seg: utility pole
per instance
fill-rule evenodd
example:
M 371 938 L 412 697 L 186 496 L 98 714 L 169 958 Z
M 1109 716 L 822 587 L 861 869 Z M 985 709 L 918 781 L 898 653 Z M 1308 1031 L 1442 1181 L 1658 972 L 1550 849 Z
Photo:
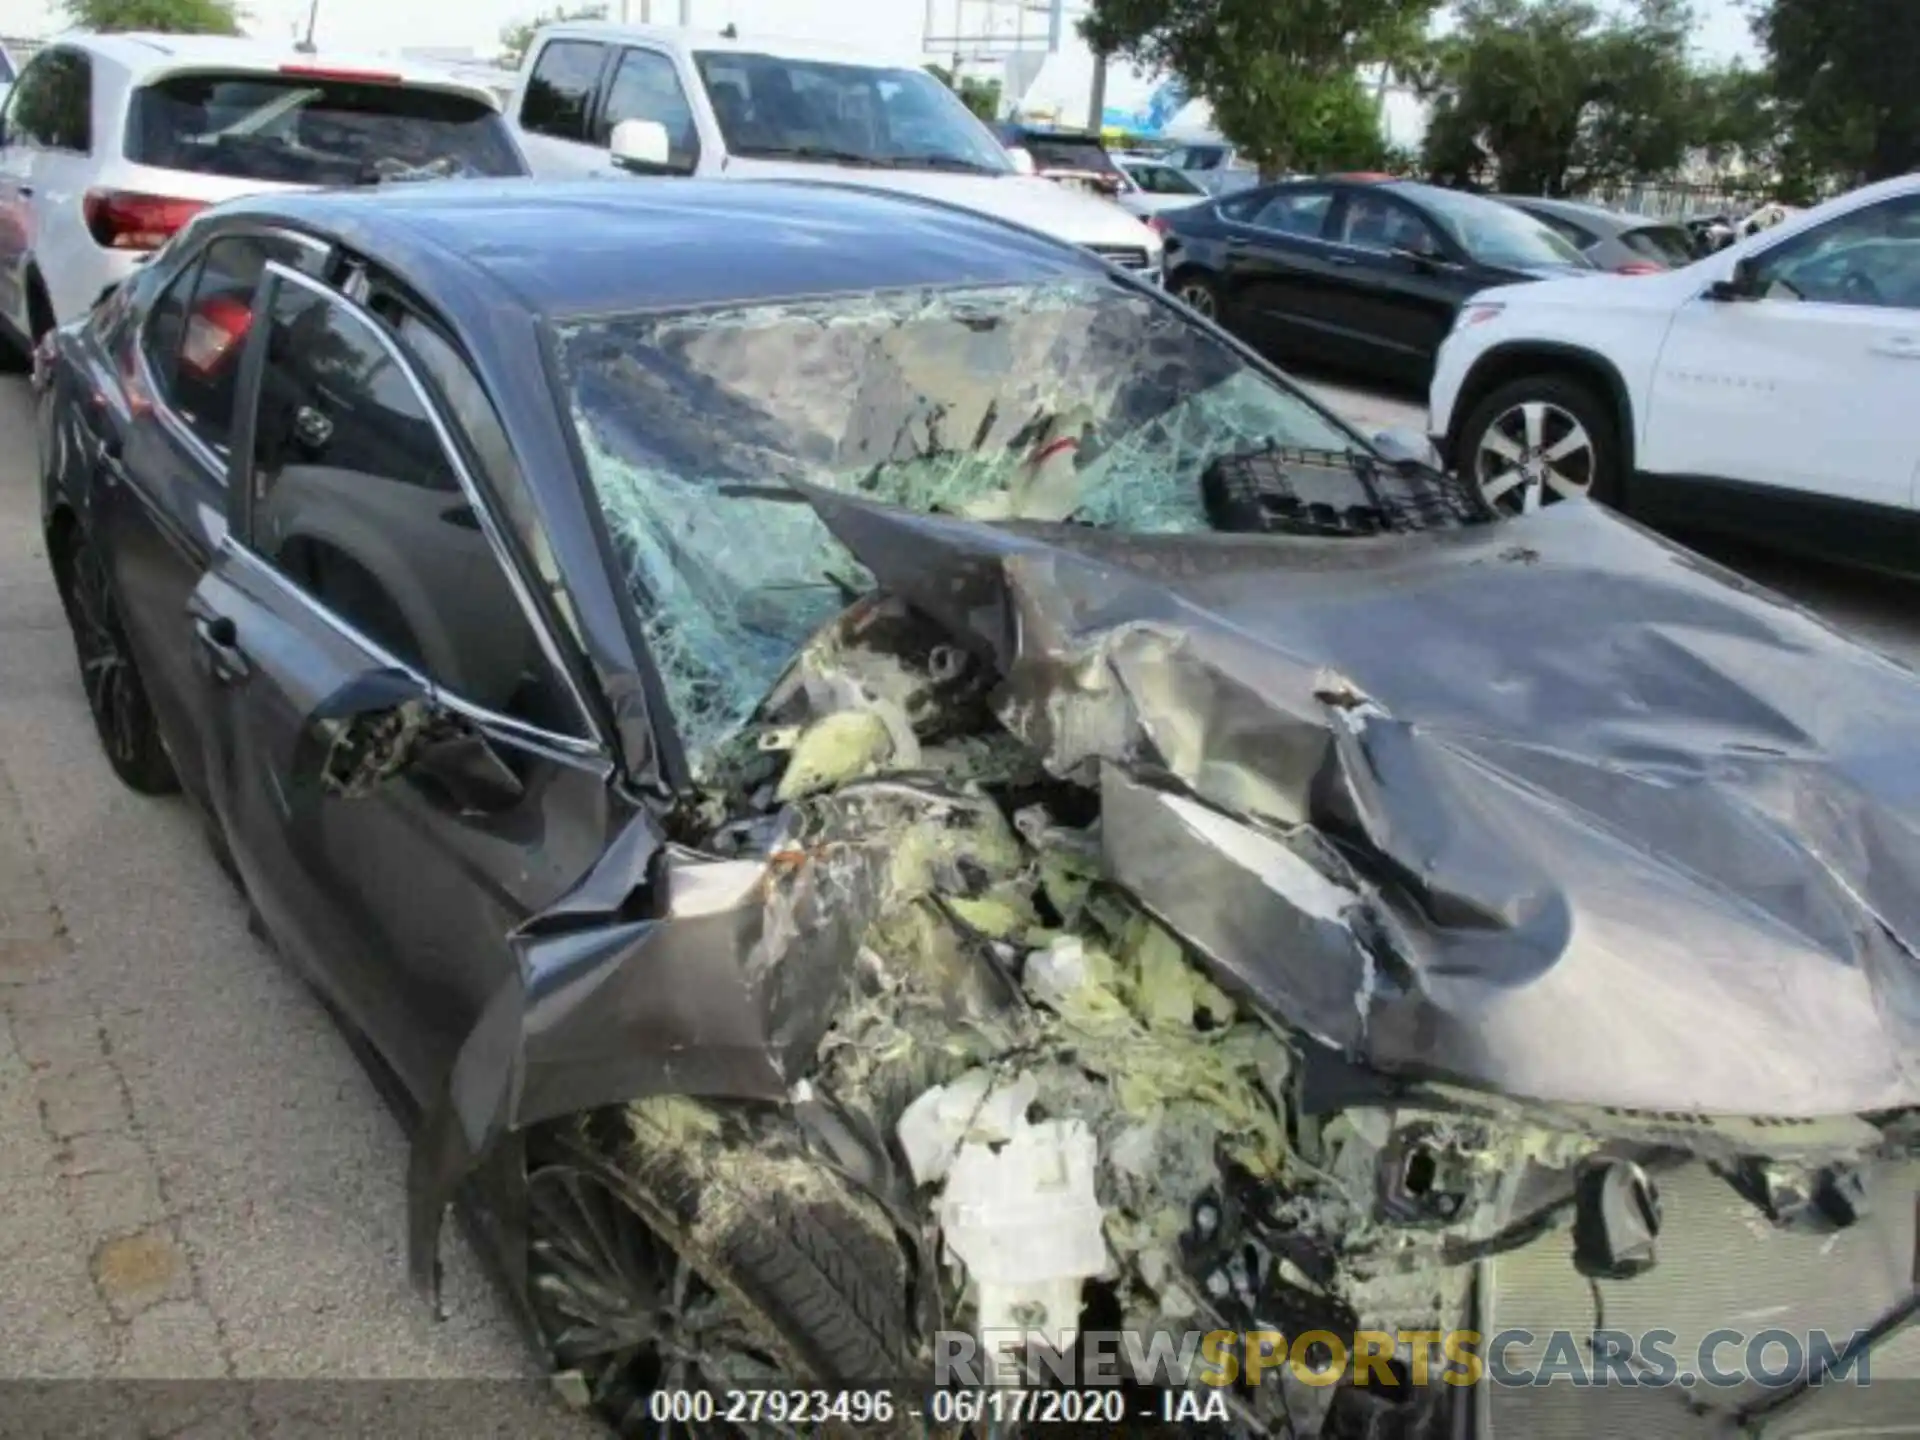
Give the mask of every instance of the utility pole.
M 1093 57 L 1093 74 L 1090 101 L 1089 129 L 1097 133 L 1101 130 L 1105 107 L 1108 57 L 1105 53 L 1096 51 Z
M 296 50 L 302 53 L 311 54 L 316 51 L 315 38 L 319 0 L 310 0 L 310 4 L 304 37 L 296 44 Z

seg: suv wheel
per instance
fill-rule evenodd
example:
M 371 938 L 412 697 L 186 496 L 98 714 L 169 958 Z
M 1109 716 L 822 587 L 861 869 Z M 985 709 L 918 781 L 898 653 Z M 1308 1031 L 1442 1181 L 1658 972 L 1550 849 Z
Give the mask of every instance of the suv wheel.
M 1488 502 L 1505 514 L 1530 513 L 1562 499 L 1585 498 L 1617 506 L 1622 493 L 1622 457 L 1617 424 L 1610 409 L 1587 385 L 1565 376 L 1525 377 L 1498 388 L 1476 406 L 1461 429 L 1456 453 L 1459 471 L 1478 485 Z

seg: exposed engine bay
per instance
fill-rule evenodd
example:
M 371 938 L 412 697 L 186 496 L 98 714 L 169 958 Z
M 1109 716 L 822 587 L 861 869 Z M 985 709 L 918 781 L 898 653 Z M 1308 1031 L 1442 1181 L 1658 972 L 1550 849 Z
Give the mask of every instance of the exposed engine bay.
M 1402 1342 L 1379 1358 L 1399 1387 L 1305 1384 L 1284 1366 L 1231 1397 L 1240 1434 L 1359 1436 L 1450 1434 L 1458 1392 L 1406 1381 L 1441 1363 L 1439 1336 L 1474 1324 L 1480 1262 L 1563 1231 L 1579 1276 L 1622 1282 L 1654 1269 L 1660 1256 L 1662 1173 L 1705 1164 L 1756 1223 L 1832 1235 L 1867 1213 L 1866 1173 L 1912 1144 L 1912 1126 L 1730 1119 L 1523 1104 L 1451 1085 L 1393 1081 L 1275 1020 L 1113 876 L 1134 862 L 1109 826 L 1143 820 L 1142 805 L 1161 805 L 1311 912 L 1334 917 L 1352 902 L 1263 827 L 1247 826 L 1111 765 L 1094 788 L 1058 777 L 993 718 L 993 676 L 900 601 L 857 605 L 815 642 L 714 767 L 715 784 L 682 839 L 709 853 L 740 857 L 854 834 L 887 837 L 873 921 L 798 1092 L 852 1115 L 863 1133 L 891 1137 L 922 1209 L 943 1319 L 1017 1348 L 986 1356 L 992 1378 L 1044 1382 L 1087 1330 L 1147 1335 L 1207 1331 L 1431 1336 L 1431 1357 Z M 1144 1369 L 1141 1382 L 1193 1379 Z

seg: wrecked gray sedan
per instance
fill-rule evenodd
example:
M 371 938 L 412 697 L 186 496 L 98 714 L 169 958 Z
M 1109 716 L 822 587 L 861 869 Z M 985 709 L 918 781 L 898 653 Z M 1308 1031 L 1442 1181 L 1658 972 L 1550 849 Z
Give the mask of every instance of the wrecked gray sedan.
M 1360 439 L 1221 332 L 1089 255 L 946 208 L 825 187 L 623 184 L 264 197 L 209 211 L 85 325 L 60 332 L 37 371 L 47 539 L 104 748 L 135 789 L 188 793 L 267 933 L 365 1043 L 414 1125 L 408 1245 L 418 1283 L 435 1292 L 444 1216 L 459 1204 L 570 1394 L 626 1428 L 660 1428 L 665 1387 L 987 1381 L 1062 1374 L 1111 1337 L 1277 1336 L 1294 1364 L 1238 1367 L 1205 1398 L 1225 1430 L 1283 1437 L 1486 1433 L 1510 1398 L 1482 1373 L 1426 1385 L 1428 1347 L 1458 1328 L 1507 1336 L 1507 1374 L 1567 1333 L 1668 1331 L 1684 1347 L 1755 1322 L 1847 1340 L 1792 1374 L 1655 1397 L 1660 1415 L 1777 1421 L 1822 1398 L 1829 1371 L 1895 1355 L 1914 1305 L 1916 1096 L 1920 1094 L 1920 682 L 1788 604 L 1584 502 L 1496 519 L 1470 488 Z M 1120 1382 L 1194 1380 L 1159 1349 L 1121 1344 Z M 872 1399 L 831 1422 L 923 1424 Z

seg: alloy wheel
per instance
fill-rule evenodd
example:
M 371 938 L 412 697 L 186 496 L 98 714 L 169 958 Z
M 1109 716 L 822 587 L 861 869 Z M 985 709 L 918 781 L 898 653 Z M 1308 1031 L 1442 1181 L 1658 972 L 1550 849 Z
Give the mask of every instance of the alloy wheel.
M 1177 298 L 1208 320 L 1217 320 L 1217 306 L 1213 290 L 1201 281 L 1187 281 L 1180 286 L 1176 292 Z
M 1474 459 L 1474 477 L 1488 503 L 1507 514 L 1526 514 L 1560 499 L 1585 497 L 1592 491 L 1598 458 L 1594 440 L 1580 420 L 1563 407 L 1544 400 L 1527 400 L 1498 415 L 1482 434 Z
M 127 766 L 137 764 L 140 755 L 138 682 L 131 663 L 104 564 L 93 545 L 83 542 L 76 546 L 72 556 L 71 605 L 84 691 L 103 745 L 115 761 Z
M 761 1350 L 727 1298 L 713 1289 L 655 1232 L 608 1178 L 577 1166 L 558 1162 L 528 1176 L 531 1299 L 539 1324 L 561 1374 L 578 1376 L 587 1400 L 622 1436 L 722 1436 L 736 1433 L 716 1406 L 710 1414 L 684 1402 L 702 1389 L 780 1385 L 779 1366 Z M 678 1411 L 668 1402 L 674 1396 L 683 1402 Z

